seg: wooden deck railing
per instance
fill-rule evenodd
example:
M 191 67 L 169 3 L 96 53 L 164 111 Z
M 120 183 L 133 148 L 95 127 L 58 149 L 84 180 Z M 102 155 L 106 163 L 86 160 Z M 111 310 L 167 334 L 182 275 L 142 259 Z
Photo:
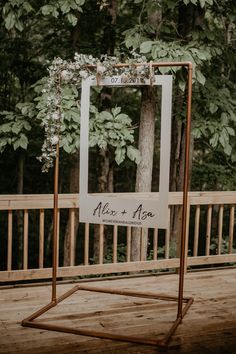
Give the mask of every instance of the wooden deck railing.
M 99 225 L 99 256 L 96 263 L 93 258 L 92 247 L 94 231 L 94 225 L 80 223 L 78 235 L 75 235 L 75 217 L 79 204 L 79 194 L 60 194 L 59 199 L 59 230 L 58 235 L 59 240 L 58 247 L 59 262 L 58 277 L 85 276 L 122 272 L 139 271 L 143 270 L 179 268 L 178 251 L 178 242 L 171 233 L 171 227 L 167 230 L 148 229 L 148 239 L 149 243 L 147 260 L 145 257 L 143 243 L 141 249 L 140 261 L 131 261 L 131 241 L 132 233 L 131 227 L 109 226 Z M 50 263 L 46 264 L 45 248 L 47 242 L 47 253 L 50 254 L 50 241 L 53 201 L 53 195 L 1 195 L 0 200 L 0 282 L 36 279 L 45 279 L 51 277 Z M 234 248 L 236 244 L 235 233 L 235 214 L 236 192 L 189 192 L 187 243 L 188 258 L 187 263 L 188 267 L 236 262 L 236 254 Z M 182 202 L 182 193 L 169 193 L 169 212 L 167 217 L 171 220 L 175 208 L 176 213 L 181 206 Z M 63 252 L 63 241 L 65 233 L 65 220 L 69 220 L 69 266 L 62 266 Z M 20 249 L 21 253 L 21 269 L 17 269 L 18 265 L 14 258 L 20 255 L 18 250 L 20 231 L 23 245 Z M 104 248 L 104 237 L 109 234 L 109 247 Z M 21 217 L 21 232 L 19 228 L 19 221 Z M 150 199 L 154 196 L 150 194 Z

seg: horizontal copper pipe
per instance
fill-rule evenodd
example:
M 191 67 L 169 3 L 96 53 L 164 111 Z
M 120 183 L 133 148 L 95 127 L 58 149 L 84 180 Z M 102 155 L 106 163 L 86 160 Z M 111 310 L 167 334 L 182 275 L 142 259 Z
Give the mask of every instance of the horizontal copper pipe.
M 190 62 L 186 61 L 187 62 L 163 62 L 159 63 L 153 62 L 154 63 L 149 62 L 146 64 L 151 64 L 152 67 L 178 67 L 176 66 L 184 67 L 188 67 L 190 70 L 193 66 L 194 65 Z M 137 67 L 142 66 L 146 63 L 119 63 L 113 65 L 114 68 L 118 68 L 134 66 Z M 95 68 L 98 66 L 94 65 L 88 65 L 85 67 L 90 68 Z
M 173 296 L 161 295 L 153 293 L 147 292 L 140 292 L 129 290 L 116 289 L 108 287 L 95 287 L 87 285 L 79 285 L 77 286 L 78 290 L 83 290 L 95 292 L 105 293 L 121 295 L 128 296 L 145 298 L 149 298 L 162 300 L 171 301 L 178 301 L 178 297 L 177 296 Z M 184 300 L 186 303 L 188 300 L 186 297 Z
M 127 342 L 157 346 L 165 347 L 165 341 L 163 340 L 159 340 L 147 339 L 133 336 L 129 336 L 117 334 L 106 332 L 102 332 L 91 330 L 82 329 L 78 329 L 62 326 L 53 325 L 49 324 L 45 324 L 41 322 L 37 322 L 25 321 L 24 326 L 41 329 L 54 331 L 74 334 L 100 338 L 120 341 Z

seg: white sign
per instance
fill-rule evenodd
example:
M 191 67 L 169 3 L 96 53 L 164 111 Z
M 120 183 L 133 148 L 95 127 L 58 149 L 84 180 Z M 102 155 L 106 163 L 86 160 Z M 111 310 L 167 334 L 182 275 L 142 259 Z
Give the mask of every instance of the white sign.
M 141 227 L 149 227 L 168 228 L 168 204 L 169 182 L 170 148 L 171 124 L 172 86 L 172 75 L 156 75 L 152 81 L 152 85 L 162 86 L 161 113 L 160 155 L 159 193 L 157 198 L 144 197 L 137 193 L 133 193 L 132 197 L 123 196 L 114 194 L 101 195 L 97 194 L 88 194 L 88 175 L 89 129 L 90 86 L 97 86 L 96 78 L 90 77 L 82 81 L 81 106 L 80 151 L 80 221 L 90 223 L 119 225 Z M 105 78 L 99 82 L 99 86 L 120 86 L 118 87 L 150 85 L 150 79 L 134 78 L 124 82 L 121 76 L 114 76 Z

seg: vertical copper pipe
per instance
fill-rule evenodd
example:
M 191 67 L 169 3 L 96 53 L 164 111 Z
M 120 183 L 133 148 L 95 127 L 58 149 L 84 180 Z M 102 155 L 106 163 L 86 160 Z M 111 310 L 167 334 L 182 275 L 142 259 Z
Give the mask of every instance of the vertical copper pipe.
M 57 273 L 58 255 L 57 250 L 58 236 L 57 238 L 58 232 L 58 190 L 59 170 L 59 144 L 58 142 L 56 149 L 56 155 L 54 169 L 54 202 L 53 223 L 53 240 L 52 261 L 52 301 L 56 303 L 56 281 Z
M 182 318 L 183 316 L 182 310 L 183 296 L 184 280 L 184 276 L 186 256 L 186 235 L 187 217 L 188 199 L 189 177 L 189 166 L 190 144 L 190 140 L 191 118 L 191 112 L 192 90 L 192 65 L 193 64 L 189 63 L 188 68 L 188 81 L 187 104 L 186 126 L 185 143 L 185 158 L 184 175 L 183 196 L 182 219 L 181 235 L 180 258 L 180 263 L 179 286 L 179 290 L 178 309 L 177 318 Z

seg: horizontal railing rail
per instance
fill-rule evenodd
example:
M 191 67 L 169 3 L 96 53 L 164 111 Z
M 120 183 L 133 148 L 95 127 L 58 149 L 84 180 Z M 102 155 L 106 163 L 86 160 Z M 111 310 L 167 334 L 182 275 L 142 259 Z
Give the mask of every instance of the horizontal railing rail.
M 132 227 L 95 225 L 78 222 L 79 194 L 59 194 L 58 249 L 58 277 L 79 277 L 106 274 L 134 272 L 152 270 L 174 269 L 179 267 L 179 230 L 182 200 L 182 192 L 169 192 L 169 210 L 168 217 L 170 227 L 166 230 L 148 229 L 148 245 L 147 256 L 142 234 L 141 238 L 141 245 L 140 260 L 132 261 Z M 3 282 L 41 279 L 51 278 L 51 247 L 53 195 L 0 195 L 0 281 Z M 189 192 L 188 202 L 187 243 L 186 253 L 188 254 L 186 268 L 208 265 L 236 263 L 235 216 L 236 192 L 214 192 Z M 125 193 L 131 198 L 145 197 L 149 199 L 158 197 L 158 193 Z M 93 247 L 95 231 L 98 236 L 98 244 L 97 257 L 95 260 Z M 122 194 L 116 194 L 117 198 Z

